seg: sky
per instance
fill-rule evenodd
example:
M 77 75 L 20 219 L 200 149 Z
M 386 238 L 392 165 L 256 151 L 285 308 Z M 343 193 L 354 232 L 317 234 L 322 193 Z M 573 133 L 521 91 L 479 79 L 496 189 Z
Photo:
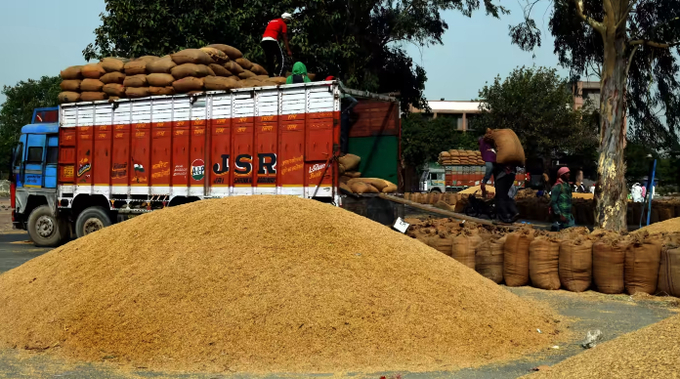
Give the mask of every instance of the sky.
M 550 2 L 546 1 L 534 9 L 538 26 L 543 30 L 543 46 L 532 53 L 525 52 L 510 43 L 508 24 L 516 24 L 522 20 L 522 4 L 526 0 L 501 0 L 501 4 L 511 10 L 511 15 L 502 16 L 500 20 L 486 15 L 481 10 L 468 19 L 457 12 L 444 12 L 443 17 L 450 26 L 443 37 L 443 45 L 421 48 L 408 44 L 404 46 L 418 64 L 425 68 L 428 79 L 425 94 L 428 99 L 467 100 L 475 99 L 486 82 L 491 82 L 496 75 L 507 76 L 515 67 L 536 65 L 557 67 L 557 58 L 553 53 L 553 41 L 547 27 L 549 14 L 544 12 Z M 44 75 L 58 75 L 61 69 L 73 65 L 84 64 L 82 50 L 94 40 L 94 31 L 101 23 L 99 16 L 105 9 L 104 0 L 23 0 L 19 1 L 1 0 L 0 10 L 0 49 L 3 53 L 0 62 L 0 86 L 12 86 L 22 80 L 37 79 Z M 4 96 L 0 95 L 0 103 L 4 102 Z M 568 73 L 561 69 L 563 76 Z

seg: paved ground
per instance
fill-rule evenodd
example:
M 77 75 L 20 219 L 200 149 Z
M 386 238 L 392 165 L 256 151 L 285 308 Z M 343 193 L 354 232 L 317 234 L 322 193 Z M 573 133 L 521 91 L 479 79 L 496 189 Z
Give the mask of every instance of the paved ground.
M 0 273 L 7 271 L 22 264 L 27 261 L 49 251 L 49 249 L 43 248 L 36 248 L 30 241 L 28 235 L 25 231 L 16 230 L 12 230 L 11 215 L 11 211 L 9 208 L 9 200 L 6 198 L 0 198 Z
M 680 300 L 673 298 L 632 298 L 626 295 L 604 295 L 593 292 L 578 294 L 562 291 L 545 291 L 527 287 L 509 289 L 517 295 L 546 302 L 573 321 L 569 325 L 574 337 L 558 345 L 560 349 L 551 349 L 511 362 L 452 372 L 401 373 L 401 378 L 452 378 L 469 379 L 488 378 L 507 379 L 516 378 L 529 373 L 532 368 L 541 365 L 552 365 L 584 350 L 579 344 L 588 330 L 600 329 L 607 340 L 656 322 L 680 311 Z M 83 379 L 106 378 L 116 379 L 121 378 L 251 378 L 338 377 L 333 374 L 301 375 L 282 374 L 278 375 L 221 374 L 199 374 L 157 373 L 144 370 L 120 370 L 106 363 L 83 364 L 66 362 L 43 353 L 29 353 L 5 350 L 0 352 L 0 378 L 64 378 Z M 29 241 L 25 232 L 11 230 L 8 211 L 1 209 L 4 200 L 0 199 L 0 274 L 50 250 L 35 248 Z M 388 377 L 398 373 L 346 373 L 347 377 L 364 378 L 379 378 L 383 375 Z

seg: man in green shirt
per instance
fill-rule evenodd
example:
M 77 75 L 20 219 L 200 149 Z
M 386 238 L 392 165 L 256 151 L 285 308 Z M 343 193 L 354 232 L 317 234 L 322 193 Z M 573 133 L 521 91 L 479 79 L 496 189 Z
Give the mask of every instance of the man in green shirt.
M 293 67 L 292 74 L 287 77 L 286 84 L 290 84 L 305 83 L 311 82 L 307 75 L 307 69 L 303 62 L 296 62 Z
M 575 222 L 572 212 L 572 189 L 569 183 L 570 175 L 570 171 L 568 167 L 563 167 L 558 170 L 558 179 L 551 191 L 550 210 L 555 219 L 555 223 L 553 225 L 553 229 L 557 229 L 557 231 L 575 226 Z

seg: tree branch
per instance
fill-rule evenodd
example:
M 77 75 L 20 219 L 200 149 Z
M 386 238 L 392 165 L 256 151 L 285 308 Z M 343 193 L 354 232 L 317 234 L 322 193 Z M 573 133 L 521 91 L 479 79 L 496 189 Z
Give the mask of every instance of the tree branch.
M 629 58 L 629 59 L 626 71 L 626 77 L 628 77 L 628 75 L 631 65 L 632 64 L 634 55 L 640 46 L 641 45 L 636 45 L 633 49 Z
M 629 43 L 632 47 L 633 46 L 645 45 L 657 48 L 668 48 L 680 45 L 680 41 L 676 41 L 671 43 L 663 43 L 652 41 L 651 41 L 641 39 L 639 40 L 630 41 Z
M 573 0 L 576 6 L 578 16 L 588 23 L 592 27 L 596 30 L 601 34 L 604 34 L 605 28 L 603 24 L 590 17 L 585 15 L 583 11 L 583 0 Z
M 616 25 L 616 29 L 620 28 L 625 22 L 627 20 L 628 16 L 635 6 L 640 0 L 632 0 L 629 6 L 619 20 Z

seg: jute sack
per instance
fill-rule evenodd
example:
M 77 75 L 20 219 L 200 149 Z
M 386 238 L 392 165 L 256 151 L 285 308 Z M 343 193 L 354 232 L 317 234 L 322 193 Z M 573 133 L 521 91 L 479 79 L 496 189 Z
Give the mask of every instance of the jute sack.
M 652 295 L 655 293 L 658 279 L 661 255 L 661 246 L 660 242 L 652 237 L 644 236 L 635 236 L 626 252 L 624 274 L 624 279 L 626 290 L 630 295 L 640 292 Z
M 99 92 L 103 89 L 104 83 L 97 79 L 93 79 L 85 78 L 87 79 L 83 79 L 80 85 L 80 90 L 83 92 Z
M 582 292 L 588 289 L 591 283 L 592 277 L 592 241 L 584 237 L 574 237 L 573 239 L 565 240 L 560 244 L 559 263 L 559 278 L 563 286 L 568 290 L 574 292 Z
M 171 74 L 163 73 L 155 73 L 147 75 L 147 82 L 149 86 L 160 87 L 164 87 L 171 86 L 175 79 Z
M 98 79 L 106 73 L 101 64 L 99 63 L 93 63 L 82 66 L 81 71 L 82 76 L 85 78 Z
M 177 65 L 170 57 L 165 57 L 156 60 L 147 64 L 146 67 L 147 72 L 152 73 L 170 73 L 172 69 Z
M 146 55 L 138 58 L 135 60 L 145 62 L 147 65 L 160 59 L 162 59 L 159 57 L 150 55 Z
M 256 75 L 252 72 L 248 70 L 244 70 L 244 71 L 238 74 L 238 75 L 241 79 L 245 79 L 254 78 Z
M 124 73 L 120 72 L 112 72 L 104 75 L 98 80 L 102 81 L 105 84 L 112 84 L 110 83 L 122 84 L 127 76 Z
M 244 69 L 234 61 L 231 61 L 224 64 L 224 67 L 228 70 L 234 75 L 238 76 L 240 73 L 244 72 Z
M 208 76 L 204 78 L 204 85 L 206 90 L 229 90 L 237 88 L 240 88 L 239 83 L 233 79 L 224 77 L 216 76 Z
M 125 93 L 127 97 L 132 98 L 137 98 L 146 97 L 150 95 L 149 92 L 149 88 L 147 87 L 127 87 Z
M 172 76 L 176 79 L 182 79 L 188 77 L 196 77 L 198 78 L 208 76 L 213 72 L 206 65 L 198 64 L 186 63 L 177 66 L 171 69 Z
M 362 182 L 358 181 L 351 184 L 348 183 L 348 184 L 352 190 L 352 192 L 360 194 L 367 193 L 379 193 L 379 192 L 376 188 L 369 184 Z
M 515 132 L 509 129 L 497 129 L 490 132 L 497 151 L 496 158 L 496 163 L 507 164 L 517 164 L 523 166 L 525 162 L 525 155 L 524 150 Z
M 507 236 L 504 246 L 504 264 L 503 275 L 507 286 L 514 287 L 523 286 L 529 284 L 529 247 L 534 238 L 534 232 L 528 229 L 524 229 L 512 233 Z
M 533 240 L 529 247 L 529 269 L 531 282 L 533 287 L 549 290 L 558 290 L 561 286 L 558 267 L 559 267 L 560 246 L 560 242 L 557 238 L 543 237 L 538 237 Z
M 268 73 L 266 69 L 262 66 L 258 64 L 252 64 L 252 66 L 249 70 L 258 75 L 268 75 Z
M 361 173 L 356 171 L 347 171 L 343 174 L 351 178 L 357 178 L 361 177 Z
M 341 181 L 339 184 L 340 189 L 348 193 L 353 193 L 350 187 L 345 183 Z
M 234 60 L 243 57 L 243 54 L 237 49 L 231 46 L 223 44 L 213 44 L 206 46 L 209 47 L 215 48 L 225 53 L 230 59 Z
M 250 70 L 254 64 L 245 58 L 239 58 L 234 61 L 238 64 L 243 68 L 246 70 Z
M 497 236 L 492 236 L 492 237 L 480 243 L 476 248 L 475 261 L 475 270 L 481 275 L 491 280 L 496 283 L 501 283 L 503 280 L 503 275 L 504 245 L 507 237 L 498 238 Z
M 267 75 L 257 75 L 254 77 L 263 81 L 270 80 L 270 77 Z
M 113 72 L 121 72 L 124 70 L 125 62 L 118 58 L 108 57 L 101 60 L 101 64 L 103 69 L 108 73 Z
M 177 65 L 187 64 L 188 63 L 208 65 L 214 62 L 207 53 L 198 49 L 187 49 L 170 55 L 172 59 Z
M 474 235 L 467 230 L 463 230 L 460 234 L 454 237 L 452 241 L 451 254 L 452 257 L 464 265 L 474 270 L 476 263 L 476 250 L 478 246 L 482 241 L 478 235 Z
M 73 80 L 82 79 L 83 77 L 81 72 L 82 70 L 82 66 L 71 66 L 61 71 L 60 74 L 61 78 L 65 80 Z
M 230 58 L 222 51 L 218 49 L 211 47 L 205 47 L 203 48 L 199 49 L 209 55 L 211 59 L 218 64 L 223 64 L 230 60 Z
M 149 95 L 153 96 L 168 95 L 173 95 L 175 94 L 175 90 L 172 86 L 162 87 L 154 87 L 152 86 L 148 88 Z
M 187 77 L 180 79 L 173 82 L 172 86 L 177 93 L 187 93 L 193 91 L 199 91 L 203 89 L 204 85 L 204 81 L 202 78 L 192 77 Z
M 356 170 L 359 166 L 361 159 L 360 157 L 354 154 L 345 154 L 345 155 L 338 158 L 338 162 L 340 166 L 341 164 L 344 171 L 352 171 Z
M 240 84 L 242 88 L 255 87 L 261 87 L 265 84 L 263 82 L 257 79 L 253 78 L 248 78 L 243 80 L 242 81 L 241 79 Z
M 593 281 L 599 292 L 607 294 L 619 294 L 624 292 L 624 266 L 626 251 L 629 245 L 625 240 L 617 238 L 607 238 L 596 241 L 593 245 Z
M 680 297 L 680 247 L 674 244 L 665 246 L 662 250 L 660 264 L 657 293 L 660 295 L 667 295 L 676 297 Z
M 137 59 L 129 62 L 124 65 L 125 74 L 129 76 L 136 75 L 146 74 L 147 72 L 146 67 L 148 63 L 144 60 Z
M 108 98 L 107 94 L 103 92 L 81 92 L 81 101 L 95 101 L 104 100 Z
M 63 92 L 59 93 L 58 98 L 59 103 L 67 103 L 80 101 L 81 98 L 80 93 L 68 91 Z
M 227 77 L 232 76 L 231 72 L 221 65 L 217 64 L 210 64 L 209 67 L 214 73 L 217 76 Z
M 453 237 L 449 236 L 444 233 L 438 233 L 438 234 L 428 239 L 427 244 L 433 248 L 450 257 L 452 253 Z
M 64 80 L 60 83 L 60 87 L 62 91 L 69 91 L 76 92 L 80 91 L 80 88 L 81 80 Z
M 132 87 L 136 88 L 141 87 L 147 87 L 148 85 L 147 79 L 147 75 L 143 74 L 137 74 L 139 75 L 127 76 L 125 78 L 123 84 L 126 87 Z
M 278 85 L 282 85 L 286 84 L 286 82 L 287 78 L 283 77 L 270 77 L 268 80 L 273 82 L 277 84 Z
M 360 181 L 371 185 L 381 192 L 391 184 L 387 181 L 382 179 L 376 178 L 354 178 L 347 183 L 351 186 L 353 182 Z
M 121 84 L 113 83 L 108 84 L 104 85 L 102 91 L 107 94 L 109 98 L 113 96 L 118 97 L 126 96 L 125 95 L 125 87 Z
M 383 188 L 382 192 L 385 193 L 393 193 L 397 192 L 398 188 L 397 185 L 391 182 L 387 181 L 388 185 L 387 187 Z

